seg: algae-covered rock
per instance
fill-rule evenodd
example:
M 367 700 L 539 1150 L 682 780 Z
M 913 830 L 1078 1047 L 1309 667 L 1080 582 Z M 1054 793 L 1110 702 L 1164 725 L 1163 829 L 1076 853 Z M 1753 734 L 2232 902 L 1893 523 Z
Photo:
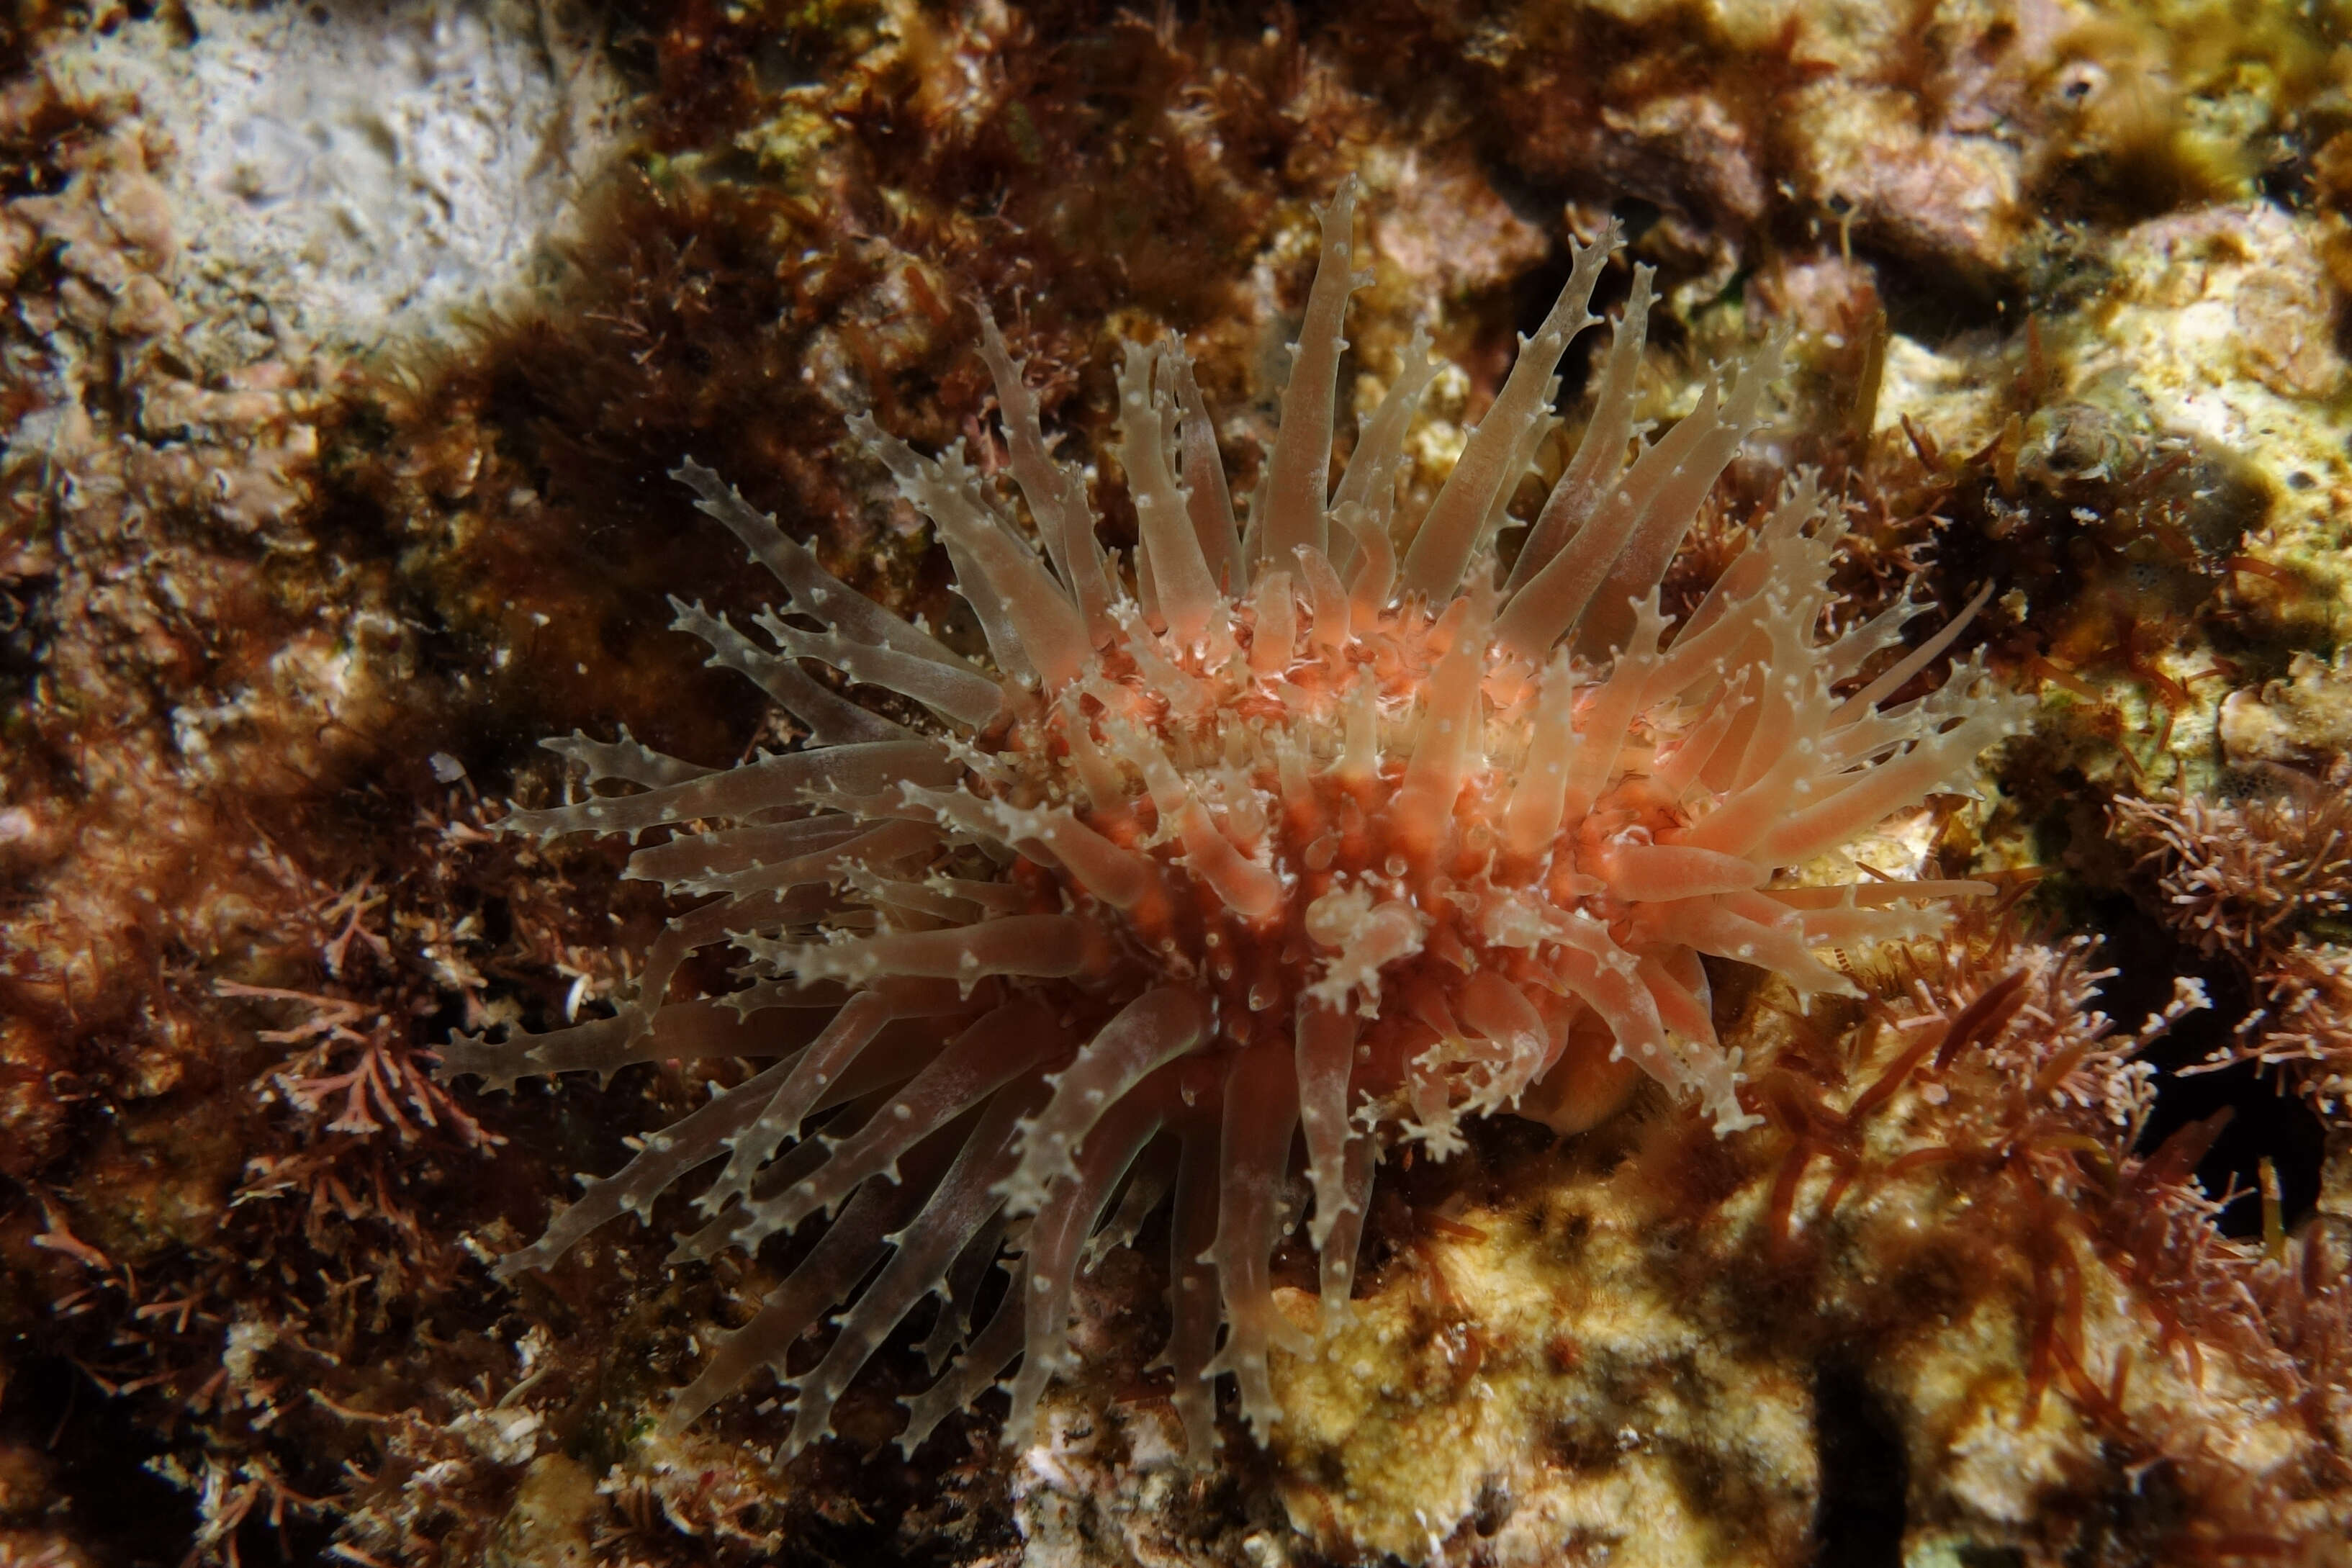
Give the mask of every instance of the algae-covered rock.
M 303 5 L 28 6 L 0 26 L 0 1561 L 783 1563 L 2341 1563 L 2352 1521 L 2352 1340 L 2343 1122 L 2352 1019 L 2337 799 L 2352 735 L 2342 637 L 2352 563 L 2352 102 L 2342 5 L 1739 0 L 1139 15 L 982 5 Z M 903 1400 L 936 1375 L 926 1306 L 839 1404 L 835 1437 L 782 1464 L 794 1390 L 761 1384 L 671 1435 L 665 1403 L 823 1234 L 816 1225 L 747 1258 L 671 1265 L 679 1201 L 507 1288 L 488 1268 L 742 1066 L 661 1060 L 492 1096 L 433 1074 L 451 1032 L 592 1019 L 628 989 L 670 908 L 623 875 L 625 847 L 527 849 L 496 825 L 575 788 L 536 740 L 581 729 L 723 767 L 804 738 L 668 629 L 670 593 L 746 625 L 772 603 L 664 477 L 689 456 L 721 470 L 837 575 L 968 654 L 986 647 L 929 527 L 843 438 L 852 411 L 991 475 L 1004 466 L 972 301 L 995 310 L 1122 557 L 1139 529 L 1113 450 L 1126 344 L 1184 339 L 1243 511 L 1267 463 L 1330 192 L 1361 184 L 1360 290 L 1339 374 L 1343 450 L 1426 323 L 1445 365 L 1404 446 L 1397 543 L 1432 504 L 1583 240 L 1617 222 L 1630 243 L 1594 296 L 1606 317 L 1656 268 L 1634 406 L 1655 439 L 1701 402 L 1711 366 L 1784 333 L 1789 374 L 1665 578 L 1665 613 L 1692 616 L 1791 466 L 1816 468 L 1852 519 L 1834 566 L 1839 629 L 1919 592 L 1982 607 L 1958 644 L 2035 706 L 1966 798 L 1939 795 L 1804 879 L 1975 878 L 1993 889 L 1949 942 L 1821 952 L 1860 994 L 1812 1005 L 1713 965 L 1705 994 L 1757 1126 L 1722 1137 L 1655 1095 L 1570 1140 L 1498 1115 L 1451 1163 L 1391 1151 L 1349 1319 L 1318 1342 L 1304 1238 L 1275 1251 L 1269 1284 L 1305 1343 L 1275 1358 L 1281 1416 L 1262 1442 L 1227 1408 L 1213 1457 L 1186 1456 L 1163 1369 L 1169 1218 L 1144 1206 L 1075 1291 L 1085 1370 L 1011 1435 L 993 1394 L 902 1454 Z M 1602 361 L 1574 353 L 1499 542 L 1507 558 L 1576 447 Z M 820 1324 L 774 1370 L 804 1374 L 835 1331 Z

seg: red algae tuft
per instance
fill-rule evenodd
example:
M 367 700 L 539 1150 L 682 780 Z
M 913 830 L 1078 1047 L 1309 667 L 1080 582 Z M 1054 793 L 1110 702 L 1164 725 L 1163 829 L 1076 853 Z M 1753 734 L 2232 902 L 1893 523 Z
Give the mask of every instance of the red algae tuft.
M 1346 1321 L 1374 1168 L 1398 1139 L 1453 1153 L 1464 1118 L 1513 1110 L 1571 1132 L 1612 1115 L 1646 1075 L 1729 1132 L 1751 1124 L 1738 1053 L 1717 1041 L 1704 956 L 1772 971 L 1801 998 L 1859 994 L 1819 952 L 1937 933 L 1949 900 L 1992 891 L 1981 882 L 1823 876 L 1841 847 L 1958 780 L 2020 717 L 1974 657 L 1926 695 L 1895 700 L 1948 650 L 1985 595 L 1907 650 L 1910 591 L 1860 625 L 1825 632 L 1842 511 L 1801 472 L 1685 617 L 1663 615 L 1658 584 L 1726 466 L 1762 423 L 1778 344 L 1713 378 L 1693 411 L 1654 441 L 1638 439 L 1632 405 L 1651 293 L 1645 267 L 1612 332 L 1586 437 L 1504 570 L 1495 548 L 1510 496 L 1552 427 L 1558 369 L 1618 238 L 1589 245 L 1404 548 L 1392 513 L 1409 426 L 1435 368 L 1419 337 L 1334 488 L 1330 462 L 1343 317 L 1354 289 L 1351 182 L 1323 215 L 1323 247 L 1262 482 L 1238 517 L 1190 358 L 1173 341 L 1131 345 L 1119 375 L 1118 447 L 1139 532 L 1131 561 L 1106 552 L 1081 468 L 1054 455 L 1029 389 L 992 321 L 982 341 L 1031 535 L 961 445 L 927 458 L 859 416 L 851 430 L 935 528 L 988 647 L 979 664 L 842 583 L 707 468 L 677 473 L 790 595 L 751 635 L 683 602 L 676 618 L 805 727 L 803 747 L 720 770 L 583 735 L 548 743 L 614 791 L 507 818 L 509 832 L 667 835 L 635 851 L 628 874 L 702 901 L 669 922 L 614 1015 L 536 1037 L 452 1041 L 446 1070 L 488 1083 L 672 1058 L 752 1058 L 771 1064 L 656 1136 L 497 1271 L 549 1267 L 591 1231 L 722 1160 L 677 1258 L 749 1249 L 829 1216 L 814 1246 L 669 1406 L 672 1433 L 767 1367 L 793 1395 L 792 1452 L 825 1435 L 838 1397 L 897 1326 L 937 1297 L 930 1389 L 911 1401 L 906 1450 L 1013 1366 L 1011 1435 L 1024 1435 L 1047 1382 L 1075 1367 L 1068 1324 L 1079 1271 L 1171 1201 L 1172 1399 L 1193 1457 L 1214 1446 L 1214 1379 L 1231 1372 L 1258 1436 L 1280 1417 L 1268 1354 L 1312 1338 L 1276 1308 L 1272 1255 L 1300 1221 L 1319 1257 L 1323 1331 Z M 730 993 L 673 1001 L 671 983 L 696 952 L 725 943 L 748 957 Z M 794 1374 L 786 1353 L 845 1302 L 822 1359 Z M 864 707 L 810 665 L 908 702 Z

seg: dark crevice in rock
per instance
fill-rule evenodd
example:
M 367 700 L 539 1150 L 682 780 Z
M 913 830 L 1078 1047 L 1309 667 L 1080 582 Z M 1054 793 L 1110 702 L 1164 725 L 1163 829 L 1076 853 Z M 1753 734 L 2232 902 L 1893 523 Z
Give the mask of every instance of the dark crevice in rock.
M 1816 1371 L 1814 1392 L 1816 1439 L 1821 1477 L 1815 1524 L 1816 1552 L 1812 1568 L 1901 1568 L 1906 1516 L 1907 1461 L 1901 1436 L 1887 1410 L 1855 1367 L 1830 1363 Z

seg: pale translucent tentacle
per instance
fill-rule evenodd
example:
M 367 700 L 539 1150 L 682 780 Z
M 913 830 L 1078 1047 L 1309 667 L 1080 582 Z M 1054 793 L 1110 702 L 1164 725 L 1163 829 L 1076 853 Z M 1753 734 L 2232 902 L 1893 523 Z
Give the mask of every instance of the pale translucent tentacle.
M 1228 1175 L 1223 1186 L 1213 1251 L 1229 1335 L 1212 1369 L 1234 1373 L 1239 1383 L 1242 1414 L 1263 1440 L 1281 1413 L 1271 1382 L 1269 1354 L 1276 1345 L 1296 1350 L 1307 1349 L 1307 1340 L 1285 1321 L 1274 1299 L 1270 1260 L 1284 1216 L 1278 1193 L 1297 1122 L 1298 1086 L 1289 1050 L 1265 1046 L 1240 1052 L 1225 1078 L 1222 1156 Z
M 1521 342 L 1510 374 L 1449 475 L 1405 557 L 1400 591 L 1441 604 L 1457 590 L 1502 487 L 1517 482 L 1525 466 L 1524 432 L 1549 406 L 1545 395 L 1570 341 L 1599 320 L 1586 309 L 1601 268 L 1622 242 L 1613 222 L 1596 242 L 1575 248 L 1570 275 L 1535 335 Z
M 1027 501 L 1050 560 L 1076 604 L 1089 639 L 1096 647 L 1107 643 L 1116 632 L 1108 611 L 1118 595 L 1108 577 L 1082 477 L 1076 467 L 1053 458 L 1043 435 L 1034 398 L 1006 347 L 992 315 L 983 308 L 982 353 L 993 378 L 1013 477 Z
M 1293 347 L 1291 374 L 1283 397 L 1281 416 L 1268 464 L 1263 551 L 1275 563 L 1286 563 L 1295 546 L 1326 547 L 1328 492 L 1337 374 L 1345 342 L 1341 335 L 1347 299 L 1364 281 L 1353 270 L 1352 222 L 1357 189 L 1353 175 L 1343 179 L 1322 220 L 1322 246 L 1304 321 Z
M 1622 465 L 1627 444 L 1633 436 L 1635 384 L 1645 340 L 1654 268 L 1635 266 L 1632 290 L 1612 333 L 1610 350 L 1595 393 L 1592 416 L 1573 458 L 1549 493 L 1504 585 L 1507 597 L 1516 594 L 1534 574 L 1549 563 L 1587 521 Z

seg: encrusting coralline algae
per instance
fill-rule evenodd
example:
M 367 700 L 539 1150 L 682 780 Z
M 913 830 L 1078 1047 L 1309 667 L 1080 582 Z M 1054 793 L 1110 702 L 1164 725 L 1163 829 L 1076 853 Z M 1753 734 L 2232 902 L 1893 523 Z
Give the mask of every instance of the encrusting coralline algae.
M 1213 1379 L 1230 1371 L 1255 1430 L 1279 1418 L 1267 1355 L 1303 1336 L 1275 1307 L 1270 1257 L 1300 1218 L 1319 1256 L 1326 1325 L 1344 1319 L 1374 1166 L 1399 1137 L 1452 1152 L 1463 1117 L 1514 1109 L 1571 1132 L 1612 1114 L 1646 1073 L 1731 1131 L 1748 1123 L 1738 1055 L 1716 1040 L 1702 954 L 1771 969 L 1803 997 L 1853 990 L 1817 952 L 1931 932 L 1975 881 L 1840 879 L 1815 864 L 1897 810 L 1949 788 L 2019 717 L 1972 658 L 1925 696 L 1896 701 L 1983 601 L 1889 661 L 1921 607 L 1910 598 L 1832 634 L 1827 573 L 1843 522 L 1811 475 L 1793 476 L 1744 551 L 1679 626 L 1661 615 L 1657 584 L 1724 467 L 1759 425 L 1776 345 L 1709 384 L 1695 411 L 1626 460 L 1650 290 L 1645 267 L 1612 332 L 1586 437 L 1504 572 L 1494 548 L 1510 495 L 1552 427 L 1559 363 L 1617 239 L 1588 246 L 1400 559 L 1391 537 L 1405 435 L 1434 368 L 1419 336 L 1334 488 L 1328 483 L 1343 313 L 1352 289 L 1352 183 L 1334 200 L 1265 477 L 1238 527 L 1211 419 L 1179 345 L 1131 345 L 1119 377 L 1119 448 L 1139 528 L 1131 566 L 1105 552 L 1079 468 L 1053 455 L 1019 370 L 990 322 L 984 346 L 1035 545 L 959 447 L 927 458 L 859 417 L 851 427 L 936 528 L 989 645 L 985 668 L 845 584 L 705 468 L 678 472 L 791 595 L 758 620 L 772 647 L 682 603 L 677 619 L 806 726 L 803 749 L 709 770 L 622 740 L 549 742 L 599 783 L 637 787 L 508 818 L 511 832 L 669 834 L 632 856 L 629 874 L 704 901 L 669 922 L 614 1016 L 504 1043 L 454 1040 L 445 1069 L 488 1082 L 669 1058 L 749 1057 L 772 1064 L 668 1128 L 499 1267 L 509 1279 L 722 1159 L 676 1257 L 710 1258 L 828 1216 L 820 1240 L 668 1408 L 674 1432 L 767 1366 L 794 1397 L 790 1452 L 824 1435 L 835 1402 L 897 1325 L 939 1297 L 925 1350 L 938 1380 L 912 1403 L 907 1449 L 1013 1366 L 1011 1432 L 1024 1432 L 1047 1381 L 1069 1365 L 1068 1320 L 1078 1271 L 1171 1201 L 1173 1401 L 1195 1457 L 1215 1443 Z M 670 984 L 691 954 L 725 942 L 747 955 L 740 991 L 672 1002 Z M 932 721 L 903 724 L 813 678 L 803 659 L 920 704 Z M 788 1373 L 790 1347 L 838 1308 L 839 1331 L 813 1369 Z M 1308 1208 L 1283 1199 L 1302 1136 Z M 978 1322 L 998 1263 L 1012 1284 Z

